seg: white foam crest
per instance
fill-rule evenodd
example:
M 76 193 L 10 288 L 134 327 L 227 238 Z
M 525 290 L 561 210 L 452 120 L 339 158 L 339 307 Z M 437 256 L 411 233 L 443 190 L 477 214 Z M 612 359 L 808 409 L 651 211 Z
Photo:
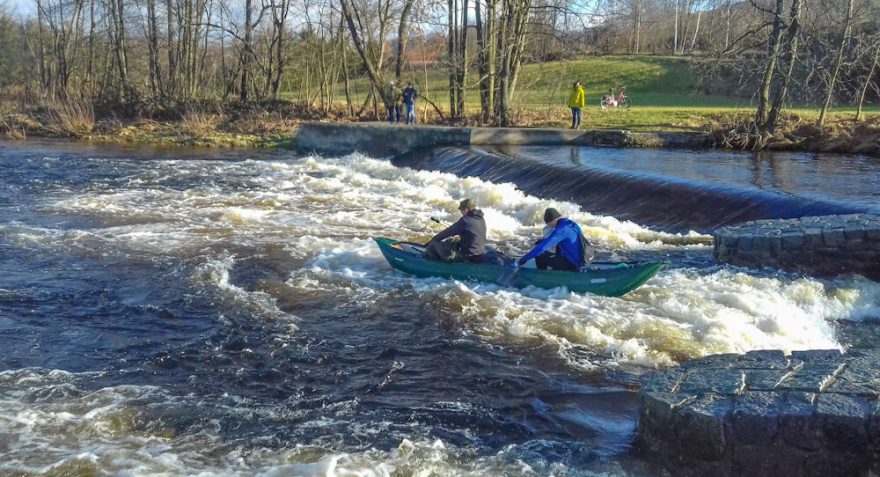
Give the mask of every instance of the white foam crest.
M 419 293 L 437 295 L 462 309 L 456 316 L 472 330 L 488 339 L 505 342 L 539 339 L 557 346 L 560 354 L 576 368 L 592 369 L 598 365 L 608 366 L 623 362 L 647 365 L 669 365 L 684 359 L 718 353 L 740 353 L 757 349 L 780 349 L 785 350 L 843 348 L 835 337 L 834 320 L 859 319 L 877 311 L 878 284 L 864 280 L 830 284 L 809 278 L 763 277 L 722 268 L 708 274 L 686 269 L 662 272 L 642 287 L 620 298 L 570 293 L 563 289 L 545 290 L 530 288 L 516 291 L 488 285 L 457 282 L 444 286 L 442 281 L 419 280 L 415 288 Z
M 595 471 L 570 468 L 559 462 L 540 461 L 529 464 L 518 457 L 525 450 L 517 445 L 511 445 L 494 454 L 486 456 L 475 456 L 472 451 L 447 445 L 441 440 L 403 439 L 397 447 L 388 451 L 372 449 L 355 453 L 343 452 L 326 454 L 314 461 L 315 449 L 307 446 L 299 446 L 286 452 L 285 459 L 294 462 L 261 468 L 255 475 L 262 477 L 284 477 L 292 475 L 307 477 L 384 477 L 394 475 L 404 475 L 416 477 L 427 477 L 439 475 L 448 476 L 516 475 L 527 476 L 552 475 L 567 475 L 575 477 L 623 474 L 623 469 L 613 462 L 596 466 L 608 468 Z
M 395 167 L 389 161 L 373 159 L 358 153 L 340 158 L 307 158 L 287 162 L 269 161 L 247 161 L 239 163 L 177 161 L 159 166 L 178 169 L 178 174 L 194 176 L 192 185 L 182 190 L 168 189 L 160 184 L 164 174 L 146 173 L 139 175 L 140 182 L 127 181 L 134 189 L 94 190 L 72 197 L 57 199 L 45 207 L 49 210 L 97 217 L 110 222 L 109 228 L 88 230 L 91 234 L 114 239 L 113 247 L 165 253 L 184 253 L 219 240 L 234 240 L 240 243 L 306 235 L 324 237 L 389 235 L 393 237 L 426 239 L 442 228 L 427 219 L 435 215 L 449 222 L 459 219 L 457 204 L 464 197 L 475 198 L 486 214 L 489 240 L 512 245 L 522 254 L 540 234 L 541 217 L 545 207 L 554 206 L 581 223 L 586 233 L 602 249 L 657 249 L 689 242 L 676 235 L 658 233 L 629 222 L 587 214 L 571 203 L 545 200 L 522 193 L 511 183 L 494 183 L 471 177 L 463 179 L 452 174 Z M 209 180 L 215 176 L 232 177 L 233 188 Z
M 230 272 L 235 264 L 235 257 L 230 254 L 212 259 L 209 259 L 194 270 L 190 280 L 197 284 L 206 284 L 217 288 L 224 296 L 237 306 L 252 310 L 254 315 L 265 319 L 282 320 L 290 320 L 296 318 L 280 309 L 274 297 L 262 291 L 248 291 L 230 282 Z M 295 331 L 296 327 L 290 323 L 290 331 Z M 225 319 L 222 315 L 219 319 Z

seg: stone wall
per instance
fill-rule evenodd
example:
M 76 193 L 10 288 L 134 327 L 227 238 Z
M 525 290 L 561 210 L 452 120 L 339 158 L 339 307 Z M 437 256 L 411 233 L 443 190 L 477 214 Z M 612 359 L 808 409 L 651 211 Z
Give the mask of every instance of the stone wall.
M 631 147 L 710 148 L 716 146 L 712 137 L 704 133 L 643 133 L 614 130 L 592 130 L 588 131 L 560 129 L 518 128 L 481 128 L 391 125 L 384 123 L 308 123 L 300 126 L 296 137 L 297 149 L 304 153 L 345 154 L 357 151 L 375 155 L 394 155 L 418 148 L 448 146 L 511 145 L 563 145 Z
M 853 273 L 860 274 L 874 280 L 880 280 L 880 214 L 853 214 L 849 215 L 806 217 L 784 220 L 759 220 L 717 229 L 714 233 L 714 253 L 717 261 L 756 268 L 769 267 L 827 277 Z
M 877 370 L 880 350 L 865 350 L 845 355 L 836 350 L 793 351 L 789 357 L 779 351 L 754 351 L 741 355 L 734 354 L 718 355 L 693 360 L 682 366 L 653 373 L 644 378 L 640 395 L 641 403 L 636 448 L 648 458 L 668 468 L 673 475 L 830 476 L 856 476 L 880 473 L 880 408 L 878 402 L 880 375 Z

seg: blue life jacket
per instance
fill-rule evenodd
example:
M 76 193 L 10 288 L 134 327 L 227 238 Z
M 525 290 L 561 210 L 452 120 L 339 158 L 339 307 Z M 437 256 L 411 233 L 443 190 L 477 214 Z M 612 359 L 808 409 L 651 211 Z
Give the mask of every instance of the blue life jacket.
M 521 258 L 523 263 L 538 256 L 555 246 L 557 247 L 557 253 L 578 268 L 580 268 L 593 258 L 591 257 L 584 261 L 583 250 L 581 243 L 582 231 L 578 224 L 573 221 L 566 218 L 560 218 L 556 226 L 549 235 L 542 240 L 527 254 Z

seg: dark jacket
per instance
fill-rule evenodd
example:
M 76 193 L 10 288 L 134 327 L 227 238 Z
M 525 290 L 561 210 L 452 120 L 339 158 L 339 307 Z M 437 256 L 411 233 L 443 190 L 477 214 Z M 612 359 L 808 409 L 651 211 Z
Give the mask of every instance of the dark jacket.
M 460 254 L 464 257 L 482 256 L 485 252 L 486 235 L 487 230 L 482 210 L 477 209 L 469 211 L 467 215 L 462 216 L 459 220 L 436 235 L 431 240 L 440 241 L 456 235 L 460 237 L 459 248 Z
M 408 86 L 407 88 L 403 90 L 402 97 L 404 103 L 409 105 L 414 104 L 417 97 L 417 91 L 412 86 Z
M 583 253 L 581 247 L 580 237 L 582 232 L 578 224 L 566 218 L 560 218 L 556 226 L 548 236 L 542 240 L 527 254 L 521 258 L 520 263 L 524 263 L 530 259 L 534 258 L 557 245 L 557 253 L 578 268 L 583 264 Z

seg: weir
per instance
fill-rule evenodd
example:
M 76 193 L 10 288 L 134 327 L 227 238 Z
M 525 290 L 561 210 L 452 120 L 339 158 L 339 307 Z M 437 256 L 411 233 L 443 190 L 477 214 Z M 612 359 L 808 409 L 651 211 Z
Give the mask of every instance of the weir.
M 308 123 L 300 126 L 295 139 L 299 151 L 304 153 L 345 154 L 358 151 L 374 155 L 392 155 L 423 148 L 446 146 L 521 145 L 555 145 L 633 147 L 710 148 L 715 147 L 715 141 L 708 133 L 670 132 L 636 132 L 621 130 L 577 130 L 530 128 L 494 128 L 472 127 L 408 126 L 380 123 Z

